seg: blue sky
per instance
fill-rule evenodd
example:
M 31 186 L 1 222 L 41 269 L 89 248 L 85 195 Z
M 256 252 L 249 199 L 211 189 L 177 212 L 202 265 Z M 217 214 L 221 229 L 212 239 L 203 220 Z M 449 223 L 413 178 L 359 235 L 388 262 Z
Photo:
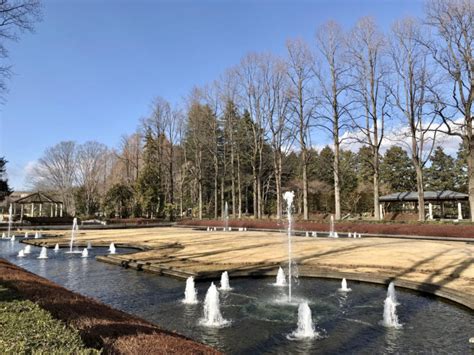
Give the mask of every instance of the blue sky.
M 151 100 L 158 95 L 178 104 L 195 85 L 203 85 L 217 78 L 225 69 L 237 63 L 249 51 L 268 51 L 284 55 L 287 38 L 302 37 L 312 42 L 316 27 L 331 18 L 349 29 L 361 16 L 370 15 L 377 19 L 382 28 L 388 28 L 395 19 L 408 15 L 421 16 L 423 2 L 415 0 L 329 1 L 225 1 L 79 0 L 44 1 L 43 21 L 37 25 L 35 33 L 23 35 L 19 42 L 8 44 L 10 58 L 15 74 L 10 82 L 6 102 L 0 109 L 0 155 L 9 159 L 8 170 L 10 182 L 15 189 L 23 189 L 27 184 L 25 173 L 34 161 L 40 157 L 45 149 L 63 140 L 74 140 L 80 143 L 94 139 L 113 147 L 117 145 L 122 135 L 132 133 L 136 128 L 140 119 L 149 113 Z

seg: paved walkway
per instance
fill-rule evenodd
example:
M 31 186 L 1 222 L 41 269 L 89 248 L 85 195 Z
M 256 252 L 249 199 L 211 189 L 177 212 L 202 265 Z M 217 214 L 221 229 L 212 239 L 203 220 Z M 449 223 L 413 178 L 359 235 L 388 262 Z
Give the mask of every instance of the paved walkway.
M 326 277 L 346 277 L 350 279 L 385 283 L 393 279 L 397 285 L 426 291 L 457 301 L 474 310 L 474 244 L 466 242 L 373 238 L 350 239 L 346 238 L 333 239 L 323 238 L 293 237 L 293 254 L 298 266 L 300 275 Z M 181 277 L 194 276 L 198 278 L 215 278 L 221 271 L 228 270 L 230 275 L 275 275 L 278 265 L 286 266 L 287 260 L 287 238 L 283 233 L 269 232 L 216 232 L 198 231 L 187 228 L 141 228 L 141 229 L 81 231 L 78 242 L 84 245 L 89 241 L 94 245 L 108 245 L 111 241 L 119 245 L 135 245 L 148 249 L 131 254 L 106 257 L 100 260 Z M 52 246 L 57 242 L 57 238 L 49 240 L 40 240 Z M 70 231 L 60 244 L 67 245 Z

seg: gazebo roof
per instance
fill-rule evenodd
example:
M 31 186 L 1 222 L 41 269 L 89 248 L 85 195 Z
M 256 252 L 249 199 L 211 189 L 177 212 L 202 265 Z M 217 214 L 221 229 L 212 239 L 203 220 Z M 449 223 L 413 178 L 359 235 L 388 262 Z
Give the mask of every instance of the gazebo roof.
M 449 190 L 444 190 L 442 191 L 424 191 L 424 197 L 425 201 L 465 201 L 469 199 L 469 195 L 462 193 Z M 380 202 L 414 202 L 418 201 L 418 192 L 402 192 L 381 196 L 379 199 Z
M 62 201 L 56 200 L 50 197 L 42 192 L 38 191 L 39 192 L 34 193 L 14 201 L 14 203 L 23 204 L 28 204 L 35 203 L 40 204 L 49 203 L 62 204 Z

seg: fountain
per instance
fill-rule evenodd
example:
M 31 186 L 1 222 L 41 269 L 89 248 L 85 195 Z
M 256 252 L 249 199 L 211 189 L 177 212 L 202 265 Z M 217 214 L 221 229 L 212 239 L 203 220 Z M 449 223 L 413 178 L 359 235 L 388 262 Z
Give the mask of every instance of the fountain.
M 28 232 L 25 232 L 24 237 L 26 239 L 29 237 Z
M 226 200 L 225 204 L 224 215 L 223 214 L 224 222 L 224 231 L 229 231 L 229 223 L 228 208 L 228 204 Z
M 34 239 L 39 239 L 39 233 L 37 230 L 35 233 Z
M 228 272 L 226 271 L 221 274 L 220 286 L 220 290 L 226 291 L 231 290 L 230 284 L 229 283 L 229 279 Z
M 88 249 L 86 248 L 84 248 L 81 254 L 82 258 L 87 258 L 88 256 Z
M 54 251 L 57 252 L 60 250 L 59 245 L 58 243 L 57 243 L 54 248 Z
M 77 222 L 77 218 L 74 218 L 71 232 L 71 237 L 69 245 L 69 251 L 65 253 L 82 253 L 82 251 L 78 250 L 73 250 L 74 245 L 74 241 L 76 236 L 77 231 L 79 230 Z
M 200 324 L 209 327 L 222 327 L 230 322 L 226 320 L 222 317 L 220 310 L 219 293 L 213 282 L 207 291 L 204 303 L 204 317 L 201 319 Z
M 11 239 L 10 239 L 12 243 L 15 242 L 15 235 L 12 235 Z
M 10 238 L 11 231 L 11 227 L 13 222 L 13 206 L 14 205 L 10 204 L 9 209 L 8 226 L 7 237 Z
M 280 266 L 277 274 L 276 281 L 276 282 L 274 285 L 274 286 L 281 287 L 287 286 L 286 279 L 283 269 Z
M 116 248 L 113 242 L 112 242 L 109 247 L 109 250 L 108 250 L 110 254 L 115 254 L 116 252 Z
M 390 282 L 388 287 L 387 290 L 387 297 L 390 297 L 395 304 L 398 304 L 395 290 L 395 286 L 393 282 Z
M 341 289 L 340 287 L 338 291 L 343 292 L 350 292 L 351 290 L 352 289 L 347 287 L 347 282 L 345 278 L 343 278 L 341 282 Z
M 25 257 L 25 253 L 23 249 L 21 250 L 20 250 L 17 256 L 21 258 L 21 257 Z
M 24 253 L 26 254 L 30 254 L 31 252 L 31 245 L 26 245 L 24 249 Z
M 195 288 L 194 278 L 191 276 L 187 278 L 186 282 L 186 286 L 184 294 L 185 294 L 185 299 L 184 297 L 183 303 L 188 304 L 197 304 L 198 302 L 197 296 L 197 292 Z
M 334 215 L 331 215 L 330 218 L 330 230 L 329 237 L 334 238 L 336 237 L 335 232 L 334 219 Z
M 398 329 L 403 326 L 399 323 L 398 317 L 396 313 L 396 308 L 398 304 L 396 299 L 395 290 L 393 282 L 390 282 L 387 292 L 387 296 L 384 302 L 384 306 L 383 319 L 382 323 L 385 327 Z
M 292 294 L 292 251 L 291 238 L 292 222 L 291 213 L 292 205 L 294 197 L 294 191 L 288 191 L 283 194 L 283 198 L 286 202 L 287 206 L 288 230 L 288 302 L 291 302 Z
M 290 339 L 293 338 L 301 339 L 302 338 L 313 338 L 319 334 L 316 332 L 313 324 L 311 310 L 307 302 L 299 304 L 298 311 L 298 328 L 294 332 L 290 334 Z
M 87 249 L 92 249 L 92 245 L 90 241 L 88 241 L 87 244 Z
M 44 245 L 41 249 L 40 254 L 38 258 L 39 259 L 46 259 L 48 258 L 47 253 L 47 249 Z
M 4 231 L 2 234 L 2 239 L 6 239 L 6 235 Z

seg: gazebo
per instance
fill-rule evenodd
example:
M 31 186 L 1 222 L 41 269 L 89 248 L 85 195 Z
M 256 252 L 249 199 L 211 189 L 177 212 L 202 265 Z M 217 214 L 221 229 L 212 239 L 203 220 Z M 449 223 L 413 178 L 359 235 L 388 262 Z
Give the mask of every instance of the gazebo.
M 44 193 L 39 191 L 26 196 L 21 198 L 15 201 L 12 201 L 13 205 L 13 213 L 16 214 L 17 212 L 17 207 L 20 206 L 20 220 L 23 220 L 23 216 L 34 217 L 63 217 L 63 202 L 52 198 Z
M 447 207 L 456 212 L 456 205 L 457 205 L 457 220 L 463 220 L 463 202 L 467 202 L 469 199 L 469 195 L 463 193 L 447 190 L 442 191 L 424 191 L 424 197 L 425 205 L 428 204 L 428 219 L 433 220 L 433 209 L 439 209 L 441 218 L 445 218 Z M 379 199 L 381 212 L 382 216 L 388 211 L 404 212 L 417 210 L 418 204 L 418 192 L 404 192 L 394 193 L 380 197 Z M 456 214 L 450 214 L 455 216 Z

